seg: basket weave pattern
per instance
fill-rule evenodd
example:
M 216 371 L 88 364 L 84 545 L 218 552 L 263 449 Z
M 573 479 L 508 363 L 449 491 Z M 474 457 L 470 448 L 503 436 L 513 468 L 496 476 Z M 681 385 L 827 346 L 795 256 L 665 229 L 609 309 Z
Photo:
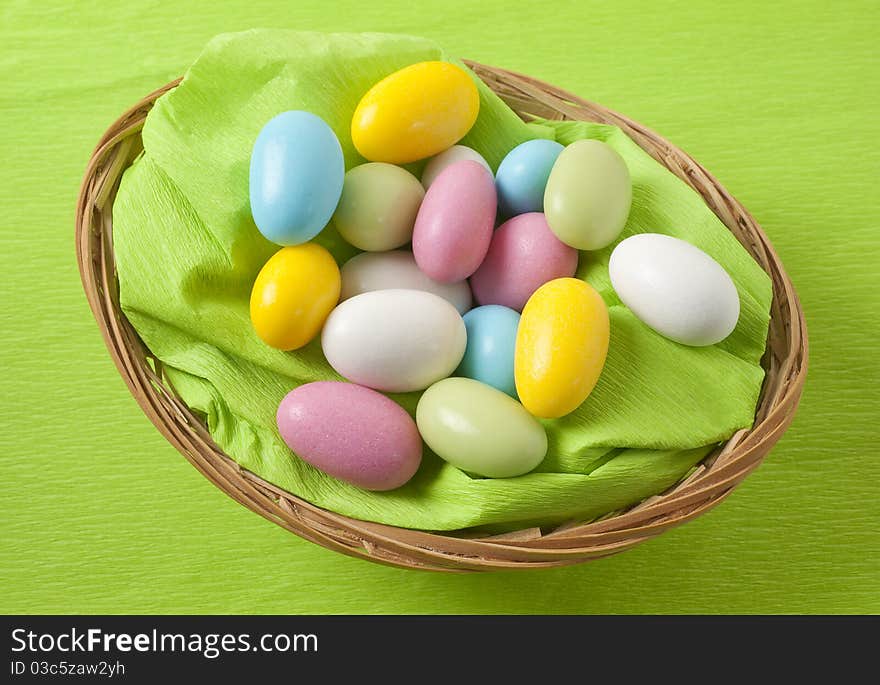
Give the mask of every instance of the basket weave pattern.
M 76 247 L 83 285 L 90 305 L 115 364 L 141 408 L 161 432 L 205 477 L 241 504 L 306 539 L 339 552 L 394 566 L 432 570 L 463 571 L 561 566 L 606 556 L 629 548 L 697 516 L 718 504 L 762 461 L 790 424 L 802 391 L 807 369 L 807 339 L 803 312 L 792 284 L 766 236 L 749 213 L 700 164 L 659 136 L 626 117 L 537 80 L 497 68 L 467 62 L 470 67 L 524 119 L 586 120 L 616 125 L 659 162 L 696 190 L 772 279 L 773 290 L 768 345 L 762 364 L 767 371 L 753 428 L 739 431 L 704 460 L 686 480 L 630 509 L 590 523 L 571 522 L 549 531 L 533 528 L 498 536 L 475 538 L 462 534 L 438 534 L 361 521 L 323 510 L 263 480 L 238 465 L 215 444 L 202 421 L 181 401 L 165 378 L 161 362 L 145 346 L 120 310 L 112 238 L 112 204 L 122 173 L 142 149 L 140 133 L 146 116 L 157 98 L 180 83 L 177 79 L 145 97 L 115 122 L 99 141 L 86 170 L 76 209 Z

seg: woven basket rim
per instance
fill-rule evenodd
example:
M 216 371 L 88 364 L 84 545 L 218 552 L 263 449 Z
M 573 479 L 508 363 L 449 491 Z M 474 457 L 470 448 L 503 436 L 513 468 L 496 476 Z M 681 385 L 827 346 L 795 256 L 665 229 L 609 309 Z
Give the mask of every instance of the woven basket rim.
M 753 427 L 738 432 L 700 463 L 691 475 L 665 492 L 626 510 L 586 523 L 573 521 L 546 532 L 534 527 L 502 535 L 469 539 L 466 531 L 442 533 L 402 528 L 350 518 L 314 505 L 262 479 L 237 464 L 214 443 L 202 421 L 179 399 L 163 374 L 162 364 L 146 347 L 120 311 L 112 242 L 112 204 L 122 173 L 142 149 L 139 132 L 154 101 L 180 83 L 178 78 L 147 95 L 116 120 L 100 139 L 87 165 L 76 208 L 76 249 L 84 290 L 113 361 L 140 407 L 163 435 L 207 478 L 239 503 L 306 539 L 339 552 L 393 566 L 443 571 L 464 571 L 553 567 L 604 557 L 635 546 L 716 506 L 760 463 L 792 421 L 806 379 L 808 352 L 806 325 L 797 293 L 769 240 L 747 210 L 701 165 L 662 137 L 625 116 L 533 78 L 466 60 L 466 64 L 525 120 L 536 118 L 585 120 L 617 125 L 647 152 L 696 191 L 771 278 L 774 290 L 767 349 L 762 363 L 766 373 Z

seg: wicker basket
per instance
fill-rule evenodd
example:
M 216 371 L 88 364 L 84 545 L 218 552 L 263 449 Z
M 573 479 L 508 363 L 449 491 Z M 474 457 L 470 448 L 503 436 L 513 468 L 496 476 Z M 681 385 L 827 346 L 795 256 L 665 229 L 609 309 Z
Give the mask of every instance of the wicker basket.
M 803 312 L 792 284 L 769 241 L 752 217 L 708 172 L 681 150 L 632 120 L 539 81 L 504 70 L 469 62 L 469 66 L 524 119 L 535 117 L 593 121 L 617 125 L 653 157 L 694 188 L 773 280 L 773 295 L 767 352 L 761 362 L 767 371 L 754 427 L 737 433 L 704 461 L 689 477 L 665 493 L 649 499 L 628 510 L 590 523 L 572 522 L 552 530 L 528 529 L 500 536 L 473 538 L 466 533 L 445 535 L 361 521 L 323 510 L 265 481 L 239 466 L 214 443 L 202 421 L 181 401 L 164 377 L 161 362 L 149 351 L 120 311 L 112 239 L 112 203 L 123 171 L 142 149 L 140 132 L 146 116 L 157 98 L 180 83 L 176 80 L 145 97 L 111 126 L 98 144 L 85 173 L 76 210 L 77 252 L 84 290 L 113 359 L 140 407 L 169 441 L 207 478 L 241 504 L 308 540 L 340 552 L 394 566 L 432 570 L 457 571 L 551 567 L 575 563 L 620 552 L 703 513 L 723 500 L 763 459 L 790 424 L 799 401 L 807 370 L 807 338 Z

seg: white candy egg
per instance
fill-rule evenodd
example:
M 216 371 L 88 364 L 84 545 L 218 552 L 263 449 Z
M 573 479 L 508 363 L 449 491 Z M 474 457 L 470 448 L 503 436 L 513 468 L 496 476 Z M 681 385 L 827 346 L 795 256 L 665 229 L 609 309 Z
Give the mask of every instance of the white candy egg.
M 475 161 L 482 165 L 492 174 L 492 171 L 489 165 L 480 153 L 464 145 L 454 145 L 430 159 L 424 167 L 421 177 L 421 182 L 426 191 L 439 174 L 447 167 L 459 161 L 466 160 Z
M 435 294 L 449 302 L 462 314 L 470 309 L 472 301 L 471 291 L 467 281 L 448 283 L 440 283 L 431 279 L 419 269 L 411 252 L 399 250 L 384 252 L 366 252 L 356 256 L 346 262 L 341 269 L 342 286 L 341 301 L 366 292 L 390 289 L 405 289 L 420 290 Z
M 452 374 L 462 359 L 466 345 L 466 329 L 460 314 L 449 302 L 434 294 L 417 290 L 391 289 L 363 293 L 341 303 L 332 311 L 325 324 L 322 335 L 322 346 L 325 357 L 337 372 L 352 382 L 386 392 L 406 392 L 424 389 L 435 382 Z
M 612 285 L 623 303 L 643 322 L 662 335 L 685 345 L 696 346 L 712 345 L 726 338 L 735 328 L 739 317 L 740 303 L 735 285 L 723 267 L 706 253 L 690 243 L 670 236 L 649 233 L 632 236 L 619 243 L 610 256 L 609 272 Z

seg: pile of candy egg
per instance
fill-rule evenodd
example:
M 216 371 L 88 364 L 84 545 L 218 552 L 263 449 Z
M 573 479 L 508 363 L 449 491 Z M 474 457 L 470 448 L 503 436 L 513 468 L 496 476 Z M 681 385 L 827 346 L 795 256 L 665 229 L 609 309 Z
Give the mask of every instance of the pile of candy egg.
M 547 455 L 547 437 L 540 419 L 560 418 L 578 408 L 593 390 L 604 366 L 610 338 L 608 308 L 596 290 L 575 276 L 579 250 L 600 250 L 617 240 L 630 212 L 632 189 L 627 164 L 613 148 L 598 140 L 580 140 L 565 147 L 551 140 L 529 140 L 510 150 L 495 173 L 477 151 L 458 144 L 477 120 L 480 98 L 473 77 L 462 68 L 446 62 L 422 62 L 405 68 L 376 83 L 362 98 L 350 122 L 353 145 L 368 162 L 345 171 L 342 149 L 334 131 L 318 116 L 304 111 L 281 112 L 264 126 L 254 144 L 250 167 L 250 200 L 255 225 L 265 237 L 283 247 L 266 262 L 253 285 L 249 310 L 255 331 L 266 344 L 281 350 L 296 350 L 320 335 L 325 359 L 345 381 L 321 381 L 298 386 L 282 400 L 276 416 L 281 437 L 297 455 L 325 473 L 365 489 L 386 490 L 404 485 L 419 469 L 423 442 L 441 458 L 472 475 L 496 478 L 519 476 L 534 469 Z M 737 291 L 725 270 L 697 247 L 663 234 L 639 234 L 623 241 L 614 249 L 609 266 L 613 288 L 637 317 L 664 336 L 687 345 L 713 345 L 733 331 L 740 311 Z M 346 241 L 363 252 L 339 267 L 330 253 L 312 240 L 331 222 Z M 385 394 L 422 391 L 414 419 Z M 420 180 L 400 165 L 427 159 Z

